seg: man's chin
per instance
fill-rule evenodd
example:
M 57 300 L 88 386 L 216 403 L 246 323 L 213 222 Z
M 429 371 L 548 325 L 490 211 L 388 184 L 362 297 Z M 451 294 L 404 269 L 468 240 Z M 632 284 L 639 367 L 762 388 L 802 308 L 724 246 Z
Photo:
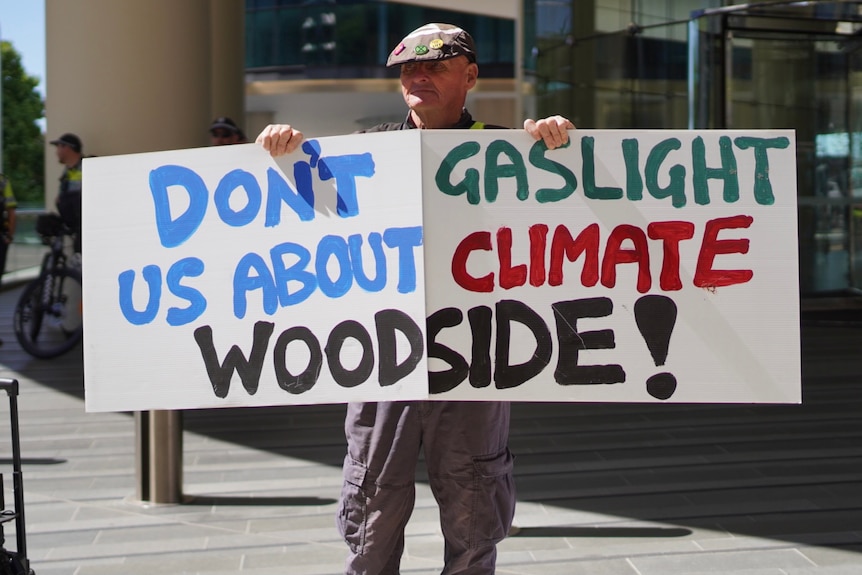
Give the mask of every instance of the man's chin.
M 436 99 L 430 97 L 426 98 L 420 96 L 410 95 L 406 98 L 406 102 L 409 108 L 419 110 L 424 109 L 428 109 L 436 104 Z

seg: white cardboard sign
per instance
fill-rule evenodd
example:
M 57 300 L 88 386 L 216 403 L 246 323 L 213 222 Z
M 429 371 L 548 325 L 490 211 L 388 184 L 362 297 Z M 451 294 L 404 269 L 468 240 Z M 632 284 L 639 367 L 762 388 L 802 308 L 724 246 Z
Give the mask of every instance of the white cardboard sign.
M 430 387 L 435 398 L 561 401 L 799 402 L 801 398 L 799 335 L 795 142 L 794 132 L 592 131 L 573 131 L 571 146 L 549 152 L 522 132 L 459 135 L 429 131 L 422 138 Z
M 86 409 L 93 411 L 175 409 L 418 398 L 427 396 L 427 369 L 424 351 L 424 271 L 422 237 L 420 156 L 403 150 L 419 150 L 419 133 L 406 132 L 362 138 L 341 137 L 306 142 L 301 151 L 275 161 L 256 144 L 85 159 L 83 252 Z
M 274 160 L 255 144 L 87 159 L 84 166 L 84 293 L 86 405 L 91 412 L 416 399 L 562 401 L 795 402 L 801 401 L 796 231 L 795 141 L 793 132 L 573 131 L 571 145 L 551 152 L 521 131 L 410 131 L 311 139 L 296 153 Z

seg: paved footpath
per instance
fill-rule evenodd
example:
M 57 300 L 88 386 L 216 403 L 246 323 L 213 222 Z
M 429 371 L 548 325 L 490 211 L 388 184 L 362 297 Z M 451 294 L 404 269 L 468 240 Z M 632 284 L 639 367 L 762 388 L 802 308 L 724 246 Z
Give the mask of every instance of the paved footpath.
M 803 406 L 731 406 L 515 404 L 512 436 L 519 500 L 516 522 L 521 532 L 499 545 L 498 575 L 718 575 L 859 575 L 862 571 L 862 326 L 806 324 L 803 330 Z M 29 555 L 37 575 L 241 574 L 252 575 L 339 574 L 345 550 L 332 520 L 340 490 L 340 464 L 344 451 L 341 406 L 189 411 L 184 414 L 184 504 L 147 506 L 135 501 L 134 419 L 127 413 L 84 413 L 81 348 L 53 360 L 33 360 L 20 349 L 11 331 L 11 312 L 20 288 L 0 293 L 0 376 L 18 378 Z M 402 573 L 425 575 L 441 571 L 442 543 L 435 504 L 421 470 L 416 509 L 410 522 Z M 9 472 L 8 432 L 0 431 L 0 469 Z M 0 404 L 0 425 L 8 418 L 8 401 Z M 6 480 L 6 501 L 11 501 L 11 484 Z M 14 533 L 7 532 L 8 545 L 14 548 Z

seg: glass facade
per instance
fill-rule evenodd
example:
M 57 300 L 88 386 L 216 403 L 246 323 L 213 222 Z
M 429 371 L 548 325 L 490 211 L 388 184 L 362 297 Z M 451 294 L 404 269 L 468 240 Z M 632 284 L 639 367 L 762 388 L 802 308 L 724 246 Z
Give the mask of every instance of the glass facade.
M 800 286 L 804 295 L 862 288 L 862 1 L 780 2 L 736 2 L 724 0 L 523 0 L 524 78 L 532 94 L 531 105 L 537 117 L 563 113 L 579 127 L 593 129 L 794 129 L 797 141 Z M 380 64 L 405 32 L 431 20 L 456 23 L 471 31 L 478 42 L 482 77 L 515 78 L 515 34 L 513 21 L 380 1 L 318 0 L 247 0 L 247 72 L 279 78 L 373 78 L 397 76 L 397 70 L 387 70 Z
M 566 114 L 580 127 L 597 129 L 606 128 L 685 128 L 688 108 L 687 73 L 688 52 L 687 25 L 692 11 L 721 5 L 719 1 L 683 0 L 596 0 L 592 2 L 576 2 L 568 0 L 530 0 L 529 5 L 534 14 L 535 25 L 526 35 L 531 50 L 526 60 L 527 75 L 533 79 L 539 116 L 552 112 Z
M 298 78 L 368 78 L 397 76 L 398 70 L 388 70 L 383 66 L 390 51 L 406 33 L 428 22 L 445 22 L 459 25 L 471 32 L 476 43 L 483 77 L 514 77 L 514 21 L 505 19 L 484 17 L 438 9 L 367 0 L 246 0 L 246 69 L 251 74 L 273 74 L 286 79 Z
M 663 129 L 792 129 L 796 132 L 800 283 L 803 296 L 862 290 L 862 64 L 862 2 L 692 2 L 665 0 L 598 0 L 591 2 L 536 0 L 531 2 L 533 36 L 526 70 L 534 82 L 538 117 L 559 112 L 573 119 L 578 127 L 602 129 L 650 128 Z

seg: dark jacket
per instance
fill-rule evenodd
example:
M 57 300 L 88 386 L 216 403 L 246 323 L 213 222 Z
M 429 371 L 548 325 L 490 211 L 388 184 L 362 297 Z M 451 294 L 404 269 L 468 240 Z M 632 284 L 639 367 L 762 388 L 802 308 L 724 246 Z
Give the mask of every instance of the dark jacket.
M 413 122 L 409 112 L 406 118 L 402 123 L 393 122 L 383 123 L 364 130 L 357 131 L 356 133 L 367 133 L 416 129 L 417 127 Z M 481 123 L 474 121 L 470 113 L 465 108 L 458 122 L 448 129 L 508 129 L 502 126 Z

